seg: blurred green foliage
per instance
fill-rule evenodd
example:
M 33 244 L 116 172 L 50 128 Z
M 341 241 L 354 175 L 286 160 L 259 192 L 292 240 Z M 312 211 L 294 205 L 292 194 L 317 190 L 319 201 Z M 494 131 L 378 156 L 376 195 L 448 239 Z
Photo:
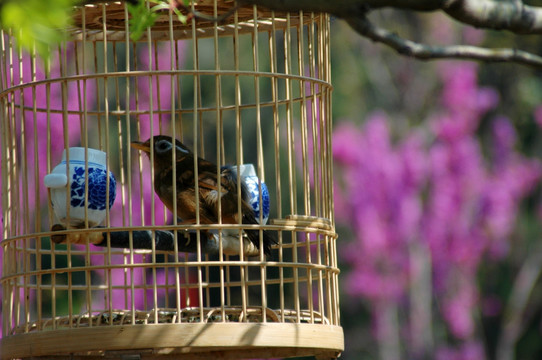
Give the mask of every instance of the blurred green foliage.
M 75 0 L 11 0 L 0 3 L 0 24 L 2 29 L 12 32 L 16 39 L 19 47 L 30 52 L 34 49 L 41 58 L 47 63 L 49 62 L 51 47 L 57 45 L 67 38 L 64 29 L 68 28 L 72 22 L 71 14 L 73 6 L 85 3 L 85 1 Z M 160 11 L 173 11 L 179 21 L 186 24 L 187 16 L 181 13 L 178 8 L 172 8 L 167 0 L 157 0 L 143 1 L 133 0 L 127 3 L 131 17 L 130 22 L 131 39 L 135 41 L 141 37 L 148 27 L 153 25 Z M 190 0 L 183 0 L 184 5 L 188 6 Z
M 171 6 L 169 2 L 165 0 L 150 0 L 149 3 L 157 4 L 148 8 L 146 1 L 135 1 L 132 3 L 127 3 L 128 9 L 131 16 L 129 23 L 131 32 L 130 37 L 133 41 L 139 40 L 145 31 L 154 24 L 158 16 L 158 12 L 164 10 L 170 10 L 174 12 L 180 22 L 184 24 L 187 22 L 187 16 L 181 13 L 179 9 Z M 188 5 L 190 0 L 182 0 L 185 6 Z
M 18 46 L 28 50 L 35 49 L 38 54 L 47 62 L 49 58 L 51 45 L 60 43 L 66 36 L 63 30 L 71 24 L 71 7 L 75 1 L 71 0 L 52 0 L 48 1 L 38 0 L 18 0 L 16 1 L 6 1 L 0 8 L 0 24 L 4 30 L 12 31 L 13 35 L 17 38 Z
M 146 29 L 153 24 L 158 16 L 156 12 L 151 11 L 146 7 L 144 2 L 139 2 L 135 4 L 128 4 L 128 9 L 130 13 L 131 17 L 129 24 L 131 31 L 131 39 L 135 41 L 141 37 Z

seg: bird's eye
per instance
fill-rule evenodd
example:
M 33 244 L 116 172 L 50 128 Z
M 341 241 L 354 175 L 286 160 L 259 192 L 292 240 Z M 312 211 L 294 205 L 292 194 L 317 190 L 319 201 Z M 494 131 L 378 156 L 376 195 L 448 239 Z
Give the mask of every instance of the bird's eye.
M 163 153 L 170 150 L 172 148 L 172 144 L 169 141 L 165 140 L 161 140 L 156 143 L 156 148 L 157 152 L 162 153 Z

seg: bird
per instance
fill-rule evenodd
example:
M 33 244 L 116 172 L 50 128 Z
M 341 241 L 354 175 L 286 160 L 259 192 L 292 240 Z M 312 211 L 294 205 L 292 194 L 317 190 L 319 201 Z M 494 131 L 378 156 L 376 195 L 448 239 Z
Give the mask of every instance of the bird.
M 152 138 L 154 177 L 154 190 L 166 207 L 173 212 L 173 177 L 176 181 L 177 215 L 181 220 L 183 224 L 196 224 L 196 191 L 195 187 L 194 154 L 190 149 L 178 140 L 166 135 L 157 135 Z M 199 198 L 199 219 L 201 224 L 218 224 L 218 190 L 217 165 L 198 156 L 197 161 Z M 221 213 L 222 223 L 229 224 L 239 224 L 237 175 L 234 171 L 235 166 L 223 166 L 220 171 L 221 197 Z M 241 224 L 258 224 L 253 208 L 249 203 L 249 194 L 245 184 L 241 181 Z M 271 252 L 271 246 L 276 243 L 274 236 L 268 231 L 263 231 L 263 245 L 264 253 L 269 256 Z M 136 141 L 131 142 L 131 146 L 151 156 L 151 137 L 144 142 Z M 244 229 L 248 239 L 258 248 L 260 247 L 259 230 Z M 176 174 L 173 173 L 173 151 L 175 151 Z

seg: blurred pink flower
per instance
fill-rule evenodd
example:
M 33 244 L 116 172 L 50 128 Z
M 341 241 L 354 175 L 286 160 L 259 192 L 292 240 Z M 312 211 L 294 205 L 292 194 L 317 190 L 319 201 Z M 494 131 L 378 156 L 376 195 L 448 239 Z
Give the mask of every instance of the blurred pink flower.
M 483 345 L 477 341 L 469 341 L 456 347 L 447 346 L 437 349 L 436 356 L 436 360 L 476 360 L 485 359 L 486 357 Z
M 450 331 L 456 338 L 463 339 L 468 339 L 474 334 L 475 326 L 472 312 L 478 300 L 476 287 L 470 278 L 473 275 L 468 271 L 462 271 L 462 269 L 454 269 L 454 275 L 449 274 L 449 284 L 454 286 L 453 292 L 450 296 L 444 297 L 442 303 L 442 308 L 443 316 L 449 325 Z
M 48 229 L 49 223 L 41 221 L 41 228 L 37 228 L 36 218 L 37 214 L 36 208 L 42 208 L 41 216 L 45 218 L 46 214 L 41 205 L 47 203 L 47 191 L 42 181 L 43 177 L 47 174 L 47 155 L 49 145 L 54 167 L 56 160 L 60 161 L 62 151 L 66 148 L 79 145 L 81 132 L 79 115 L 67 114 L 68 127 L 64 129 L 64 115 L 61 110 L 65 107 L 70 111 L 83 111 L 82 104 L 86 102 L 90 108 L 94 103 L 94 83 L 89 81 L 85 83 L 81 81 L 68 81 L 63 90 L 63 83 L 56 81 L 52 81 L 47 84 L 40 84 L 20 90 L 15 90 L 7 95 L 8 99 L 15 106 L 7 109 L 7 118 L 14 118 L 15 129 L 8 135 L 16 137 L 16 153 L 19 170 L 26 168 L 26 177 L 17 176 L 20 180 L 15 186 L 19 186 L 19 194 L 26 194 L 19 197 L 19 207 L 22 212 L 26 212 L 31 223 L 24 225 L 19 223 L 19 229 L 30 232 L 39 232 Z M 8 61 L 13 61 L 11 68 L 13 70 L 6 73 L 5 83 L 12 85 L 26 84 L 46 79 L 45 72 L 40 66 L 40 62 L 36 60 L 36 68 L 32 67 L 32 58 L 24 52 L 21 57 L 16 57 Z M 61 73 L 60 62 L 53 60 L 48 78 L 52 79 L 67 75 Z M 21 304 L 26 301 L 35 302 L 36 292 L 28 290 L 20 292 Z M 68 59 L 73 56 L 73 47 L 66 47 L 61 50 L 58 56 Z M 1 231 L 4 236 L 4 219 L 2 218 Z M 48 145 L 47 136 L 48 132 L 52 140 Z M 0 248 L 0 265 L 2 261 L 2 248 Z M 87 95 L 84 99 L 83 86 L 87 91 Z M 52 109 L 49 114 L 42 109 Z M 7 234 L 12 237 L 21 234 Z M 36 183 L 40 186 L 27 186 Z M 27 242 L 27 246 L 35 246 Z M 3 334 L 0 329 L 0 339 Z M 21 64 L 20 68 L 17 63 Z
M 462 34 L 463 37 L 465 42 L 469 45 L 479 45 L 482 43 L 486 36 L 486 32 L 484 30 L 475 28 L 473 27 L 468 26 L 463 29 Z
M 345 277 L 345 291 L 352 296 L 359 296 L 373 303 L 391 301 L 401 306 L 403 299 L 407 298 L 411 271 L 410 244 L 415 241 L 430 251 L 434 295 L 442 305 L 440 310 L 449 332 L 463 344 L 455 349 L 439 349 L 439 359 L 479 358 L 485 354 L 479 344 L 472 342 L 475 330 L 474 313 L 480 301 L 476 283 L 476 276 L 481 263 L 487 255 L 494 259 L 502 258 L 508 251 L 520 201 L 531 193 L 542 176 L 542 166 L 539 160 L 528 158 L 514 149 L 517 138 L 514 128 L 508 119 L 499 116 L 493 121 L 492 145 L 486 158 L 476 134 L 482 116 L 497 105 L 498 97 L 494 90 L 477 86 L 475 63 L 441 63 L 442 82 L 441 107 L 429 120 L 433 136 L 432 143 L 422 136 L 422 129 L 415 129 L 394 141 L 390 129 L 391 122 L 384 112 L 371 114 L 361 128 L 349 123 L 340 123 L 334 134 L 333 156 L 342 176 L 337 179 L 337 221 L 351 226 L 354 238 L 340 249 L 343 260 L 351 266 Z

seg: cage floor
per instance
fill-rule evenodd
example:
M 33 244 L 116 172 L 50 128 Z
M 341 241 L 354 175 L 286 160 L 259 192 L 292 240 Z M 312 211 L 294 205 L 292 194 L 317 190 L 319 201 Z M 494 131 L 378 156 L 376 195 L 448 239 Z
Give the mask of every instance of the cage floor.
M 249 307 L 245 310 L 241 307 L 203 307 L 189 307 L 178 310 L 174 309 L 160 309 L 145 311 L 118 310 L 93 312 L 92 316 L 87 313 L 71 316 L 63 316 L 45 319 L 40 322 L 34 321 L 14 328 L 11 335 L 50 330 L 90 327 L 156 324 L 201 323 L 214 323 L 218 322 L 233 323 L 261 323 L 265 322 L 276 323 L 296 323 L 319 324 L 329 324 L 328 319 L 317 312 L 311 312 L 307 310 L 296 311 L 287 309 L 283 310 L 265 309 L 265 317 L 261 307 Z

